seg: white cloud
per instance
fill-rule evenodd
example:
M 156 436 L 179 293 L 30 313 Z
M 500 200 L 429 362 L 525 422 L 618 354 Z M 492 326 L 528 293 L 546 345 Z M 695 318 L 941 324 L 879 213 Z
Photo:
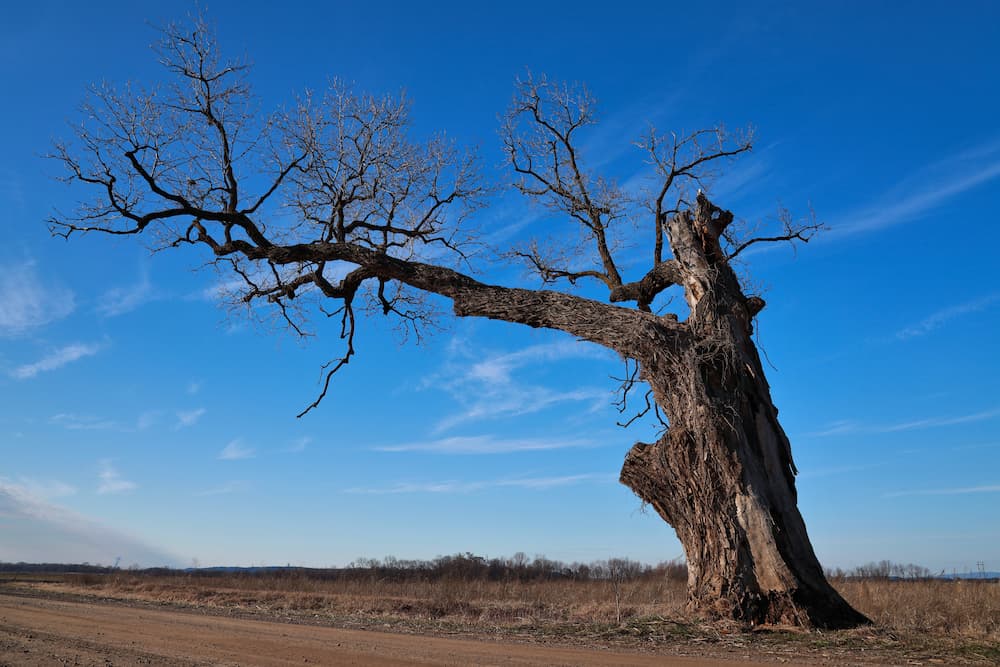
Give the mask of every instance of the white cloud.
M 499 388 L 492 388 L 477 394 L 466 395 L 467 408 L 463 411 L 443 419 L 435 426 L 434 433 L 441 433 L 462 424 L 488 419 L 506 418 L 535 413 L 561 403 L 574 402 L 588 403 L 591 410 L 611 402 L 609 391 L 594 389 L 585 389 L 562 392 L 539 386 L 524 386 L 505 391 Z
M 282 451 L 289 453 L 299 453 L 304 451 L 313 440 L 314 439 L 308 436 L 304 436 L 295 440 Z
M 605 359 L 609 356 L 599 348 L 588 343 L 572 340 L 562 340 L 557 342 L 534 345 L 515 352 L 492 356 L 472 364 L 468 372 L 468 378 L 488 382 L 508 383 L 512 380 L 511 375 L 512 371 L 533 363 L 557 361 L 576 358 Z
M 415 493 L 470 493 L 495 488 L 523 488 L 541 490 L 583 483 L 607 483 L 614 480 L 614 476 L 606 474 L 579 474 L 565 476 L 518 478 L 465 482 L 453 480 L 427 483 L 401 483 L 386 487 L 367 488 L 359 487 L 347 489 L 343 493 L 367 495 L 406 494 Z
M 77 491 L 76 487 L 58 480 L 49 479 L 43 480 L 27 477 L 19 477 L 16 482 L 7 478 L 0 477 L 0 488 L 16 486 L 32 497 L 47 500 L 75 495 Z
M 989 420 L 1000 416 L 1000 407 L 994 409 L 963 415 L 948 417 L 935 417 L 876 427 L 877 432 L 893 432 L 913 430 L 935 427 L 948 426 Z
M 201 388 L 201 381 L 191 381 L 188 385 L 186 390 L 188 394 L 194 395 L 198 393 Z
M 583 439 L 540 438 L 504 439 L 489 435 L 480 436 L 459 436 L 426 441 L 420 441 L 394 445 L 375 447 L 376 451 L 395 452 L 403 452 L 414 451 L 444 454 L 490 454 L 546 450 L 592 446 L 593 442 Z
M 934 313 L 915 324 L 904 328 L 897 332 L 895 337 L 900 340 L 905 340 L 925 335 L 939 328 L 951 320 L 964 315 L 984 310 L 1000 299 L 1000 293 L 994 293 L 985 297 L 955 305 L 941 310 Z
M 163 415 L 164 410 L 148 410 L 139 414 L 133 425 L 116 420 L 87 414 L 71 413 L 58 413 L 49 418 L 50 423 L 60 426 L 68 430 L 109 430 L 127 432 L 142 431 L 151 427 L 159 421 Z
M 73 563 L 84 562 L 112 564 L 119 555 L 124 563 L 138 563 L 145 566 L 178 565 L 181 561 L 177 557 L 143 543 L 139 540 L 59 505 L 52 504 L 43 494 L 46 488 L 65 491 L 70 487 L 57 482 L 43 482 L 40 487 L 32 488 L 30 484 L 15 483 L 0 477 L 0 517 L 3 523 L 4 539 L 0 540 L 0 562 L 58 562 Z
M 199 497 L 204 497 L 220 495 L 226 495 L 245 491 L 249 488 L 249 484 L 245 481 L 231 481 L 225 484 L 196 493 L 195 495 Z
M 831 225 L 832 230 L 822 238 L 831 238 L 878 230 L 914 220 L 940 206 L 950 199 L 1000 176 L 1000 141 L 993 141 L 933 163 L 916 172 L 885 194 L 877 204 L 843 217 L 840 221 Z
M 42 279 L 33 260 L 10 264 L 0 264 L 0 335 L 8 336 L 19 335 L 68 316 L 75 308 L 74 294 L 71 290 Z
M 241 439 L 235 439 L 230 442 L 222 449 L 217 458 L 221 460 L 238 460 L 252 458 L 255 456 L 255 449 L 244 446 Z
M 889 498 L 908 496 L 961 495 L 992 493 L 1000 493 L 1000 485 L 985 485 L 981 486 L 952 488 L 912 490 L 893 492 L 884 494 L 884 497 Z
M 857 432 L 861 427 L 857 422 L 850 420 L 837 420 L 827 424 L 822 430 L 806 433 L 805 435 L 811 437 L 823 437 L 853 433 Z
M 174 427 L 174 431 L 183 428 L 195 425 L 199 420 L 207 411 L 204 407 L 186 411 L 180 411 L 176 412 L 177 422 Z
M 154 291 L 147 272 L 143 271 L 138 282 L 128 286 L 113 288 L 103 294 L 97 307 L 98 312 L 107 317 L 113 317 L 130 312 L 155 298 Z
M 8 210 L 12 209 L 23 213 L 27 208 L 27 197 L 23 180 L 18 172 L 7 168 L 0 170 L 0 199 L 5 202 L 5 206 Z
M 150 411 L 145 411 L 138 416 L 136 423 L 136 430 L 144 430 L 151 427 L 157 422 L 158 422 L 163 413 L 163 410 L 148 410 Z
M 822 430 L 805 434 L 812 437 L 822 437 L 862 433 L 874 434 L 881 433 L 889 433 L 947 426 L 951 426 L 989 420 L 1000 417 L 1000 407 L 991 409 L 957 416 L 938 416 L 889 424 L 874 425 L 848 420 L 835 421 Z
M 50 422 L 58 425 L 69 430 L 119 430 L 121 427 L 119 423 L 113 420 L 106 419 L 90 415 L 82 415 L 74 413 L 60 413 L 50 417 Z
M 800 468 L 798 479 L 829 476 L 842 474 L 853 473 L 883 467 L 889 464 L 882 462 L 862 465 L 851 465 L 824 467 L 811 469 Z
M 20 366 L 11 372 L 11 376 L 20 380 L 33 378 L 40 373 L 55 370 L 80 359 L 97 354 L 102 346 L 98 344 L 91 344 L 75 343 L 59 349 L 53 352 L 36 362 Z
M 248 287 L 245 281 L 239 277 L 219 281 L 208 287 L 204 288 L 190 297 L 193 299 L 214 302 L 229 299 L 240 294 Z
M 489 356 L 465 354 L 458 343 L 449 350 L 454 355 L 466 356 L 461 362 L 450 361 L 443 371 L 425 380 L 421 386 L 443 389 L 452 395 L 461 410 L 439 421 L 434 430 L 437 434 L 469 421 L 518 416 L 538 412 L 557 404 L 569 402 L 586 402 L 593 409 L 610 403 L 610 391 L 593 388 L 577 388 L 567 391 L 562 391 L 545 386 L 518 381 L 514 376 L 515 372 L 523 367 L 572 359 L 586 359 L 605 360 L 611 357 L 610 351 L 579 341 L 563 340 L 557 342 L 534 345 L 515 352 Z
M 99 475 L 100 483 L 96 492 L 102 495 L 128 493 L 134 490 L 138 487 L 134 482 L 123 479 L 120 474 L 113 466 L 109 460 L 101 461 Z
M 246 280 L 234 272 L 232 273 L 220 273 L 217 281 L 209 286 L 189 295 L 187 299 L 196 301 L 227 302 L 241 299 L 251 289 Z M 330 282 L 336 284 L 357 266 L 348 262 L 336 260 L 328 263 L 323 273 Z M 274 285 L 274 277 L 269 269 L 257 269 L 251 270 L 247 277 L 255 284 L 264 288 Z M 294 271 L 291 267 L 288 271 Z

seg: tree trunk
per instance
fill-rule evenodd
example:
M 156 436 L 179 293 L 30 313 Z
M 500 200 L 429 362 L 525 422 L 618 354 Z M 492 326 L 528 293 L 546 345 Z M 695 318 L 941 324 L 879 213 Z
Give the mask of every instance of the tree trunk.
M 752 318 L 764 305 L 759 299 L 745 297 L 720 250 L 713 224 L 719 226 L 718 210 L 701 197 L 695 216 L 680 214 L 667 226 L 671 245 L 683 271 L 686 294 L 691 313 L 687 321 L 689 334 L 670 349 L 646 349 L 640 359 L 643 375 L 668 418 L 669 430 L 654 444 L 636 443 L 627 456 L 619 479 L 674 527 L 687 555 L 690 610 L 752 623 L 777 623 L 830 628 L 856 626 L 870 621 L 848 604 L 826 581 L 798 511 L 790 444 L 779 422 L 752 336 Z

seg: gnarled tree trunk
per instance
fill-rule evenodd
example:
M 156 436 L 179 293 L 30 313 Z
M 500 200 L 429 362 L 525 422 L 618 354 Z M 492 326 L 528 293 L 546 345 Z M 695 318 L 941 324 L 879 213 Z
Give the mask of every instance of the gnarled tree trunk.
M 674 527 L 686 553 L 689 572 L 689 607 L 695 611 L 756 623 L 787 623 L 804 626 L 845 627 L 868 622 L 828 584 L 811 546 L 797 506 L 793 463 L 788 440 L 780 425 L 756 348 L 752 340 L 752 319 L 764 302 L 745 297 L 719 246 L 716 226 L 728 224 L 724 213 L 700 196 L 695 212 L 678 214 L 668 225 L 668 237 L 679 265 L 689 307 L 688 335 L 679 337 L 671 349 L 646 348 L 639 357 L 643 375 L 669 420 L 669 429 L 655 444 L 636 443 L 627 456 L 619 479 Z
M 636 362 L 671 424 L 656 444 L 637 444 L 626 458 L 620 479 L 675 527 L 687 553 L 692 608 L 752 622 L 778 622 L 835 627 L 867 622 L 826 583 L 796 506 L 793 463 L 751 335 L 752 320 L 764 302 L 744 295 L 729 262 L 757 241 L 806 241 L 819 225 L 786 225 L 782 234 L 737 242 L 725 231 L 733 217 L 699 195 L 693 210 L 686 210 L 686 188 L 700 182 L 707 166 L 751 150 L 750 136 L 734 138 L 718 127 L 681 137 L 650 134 L 641 142 L 661 186 L 649 201 L 652 265 L 643 277 L 627 283 L 615 260 L 613 226 L 637 213 L 635 198 L 608 179 L 585 170 L 575 143 L 579 130 L 594 122 L 594 103 L 586 91 L 530 78 L 520 83 L 501 133 L 520 190 L 579 226 L 591 256 L 531 243 L 510 249 L 546 282 L 592 280 L 607 286 L 609 304 L 566 292 L 487 285 L 449 266 L 466 262 L 475 237 L 462 226 L 487 193 L 474 159 L 437 139 L 420 145 L 407 138 L 407 104 L 356 95 L 338 85 L 321 100 L 308 95 L 300 107 L 259 124 L 245 111 L 257 103 L 243 79 L 245 64 L 220 59 L 210 29 L 198 21 L 193 27 L 167 26 L 159 57 L 177 84 L 149 94 L 118 93 L 102 85 L 77 131 L 78 144 L 57 144 L 55 152 L 69 179 L 94 193 L 75 216 L 52 218 L 53 231 L 62 236 L 93 231 L 128 236 L 151 232 L 160 249 L 200 246 L 243 281 L 240 303 L 266 303 L 301 336 L 302 293 L 336 305 L 320 312 L 339 316 L 343 355 L 326 365 L 323 389 L 304 414 L 320 404 L 334 375 L 353 358 L 357 303 L 415 329 L 433 315 L 421 293 L 434 293 L 452 301 L 455 314 L 555 329 L 609 348 Z M 675 284 L 684 288 L 691 315 L 685 320 L 653 313 L 657 296 Z M 241 174 L 262 174 L 268 183 L 241 182 Z M 418 262 L 419 257 L 440 258 L 440 264 Z M 665 234 L 673 256 L 666 257 Z

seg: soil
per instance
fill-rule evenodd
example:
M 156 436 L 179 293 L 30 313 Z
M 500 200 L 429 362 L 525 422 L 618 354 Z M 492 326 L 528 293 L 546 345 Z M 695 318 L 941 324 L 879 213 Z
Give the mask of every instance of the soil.
M 75 601 L 32 596 L 0 594 L 0 667 L 28 667 L 60 665 L 119 667 L 139 665 L 179 666 L 206 665 L 244 666 L 325 665 L 368 665 L 379 667 L 410 665 L 561 665 L 582 667 L 619 665 L 640 666 L 722 667 L 735 664 L 762 667 L 770 663 L 747 661 L 748 656 L 734 655 L 728 659 L 705 658 L 580 647 L 529 644 L 481 639 L 434 637 L 237 618 L 180 610 L 97 601 Z M 783 664 L 797 664 L 781 658 Z

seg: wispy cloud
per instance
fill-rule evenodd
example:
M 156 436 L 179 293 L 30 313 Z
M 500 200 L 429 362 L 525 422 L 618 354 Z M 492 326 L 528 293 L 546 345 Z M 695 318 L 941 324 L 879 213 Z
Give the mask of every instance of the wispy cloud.
M 593 446 L 593 441 L 584 439 L 538 438 L 499 438 L 489 435 L 463 436 L 375 447 L 374 450 L 389 452 L 422 452 L 442 454 L 496 454 Z
M 482 242 L 488 247 L 496 249 L 499 254 L 501 246 L 506 247 L 512 238 L 518 236 L 524 229 L 534 227 L 552 213 L 540 205 L 525 206 L 524 198 L 518 194 L 509 193 L 507 197 L 502 197 L 488 210 L 483 212 L 481 223 L 483 232 Z
M 576 358 L 604 358 L 608 357 L 600 349 L 588 344 L 577 341 L 558 341 L 558 342 L 534 345 L 514 352 L 491 356 L 472 364 L 467 373 L 467 378 L 493 383 L 509 383 L 512 379 L 511 374 L 514 370 L 533 363 L 557 361 Z
M 943 417 L 933 417 L 877 427 L 878 432 L 894 432 L 955 425 L 984 421 L 1000 417 L 1000 408 L 962 415 Z
M 0 336 L 13 336 L 22 334 L 68 316 L 75 308 L 74 295 L 72 291 L 41 277 L 34 261 L 0 264 Z
M 101 296 L 100 301 L 96 309 L 98 313 L 107 317 L 113 317 L 127 313 L 156 298 L 153 287 L 149 279 L 148 272 L 143 269 L 137 282 L 131 285 L 110 289 Z
M 764 153 L 758 152 L 751 158 L 745 158 L 732 167 L 727 167 L 725 171 L 710 188 L 711 197 L 720 201 L 727 200 L 737 201 L 748 189 L 759 189 L 763 183 L 769 180 L 774 171 L 774 166 L 770 158 Z
M 575 388 L 567 391 L 520 381 L 515 377 L 515 372 L 524 367 L 572 359 L 610 359 L 610 353 L 598 347 L 575 341 L 566 340 L 530 346 L 517 352 L 488 355 L 466 353 L 459 344 L 452 347 L 452 354 L 465 358 L 448 362 L 443 372 L 426 379 L 421 386 L 445 389 L 462 409 L 443 419 L 436 425 L 434 432 L 439 433 L 472 421 L 518 416 L 538 412 L 555 405 L 570 402 L 590 403 L 590 410 L 609 403 L 610 391 L 593 388 Z
M 149 410 L 141 413 L 136 421 L 136 430 L 144 430 L 151 427 L 158 422 L 163 414 L 163 410 Z
M 927 496 L 950 495 L 963 495 L 993 493 L 1000 493 L 1000 484 L 989 485 L 966 487 L 908 490 L 886 493 L 883 497 L 890 498 L 908 496 Z
M 12 169 L 5 168 L 0 171 L 0 200 L 3 200 L 5 206 L 8 210 L 12 209 L 22 212 L 26 210 L 28 200 L 23 179 L 19 173 Z
M 241 277 L 236 277 L 218 281 L 213 284 L 189 296 L 189 299 L 213 302 L 225 300 L 240 294 L 244 290 L 248 287 L 245 281 Z
M 16 486 L 28 494 L 36 498 L 48 500 L 64 497 L 71 496 L 77 493 L 76 487 L 61 481 L 52 479 L 46 479 L 42 480 L 28 477 L 19 477 L 16 481 L 0 476 L 0 488 Z
M 4 539 L 0 541 L 0 561 L 13 562 L 76 562 L 111 563 L 116 556 L 122 556 L 123 562 L 147 565 L 176 565 L 181 562 L 177 557 L 147 545 L 132 537 L 116 531 L 85 516 L 50 502 L 42 489 L 0 478 L 0 514 L 4 519 Z
M 217 458 L 221 460 L 237 460 L 253 458 L 256 454 L 254 449 L 245 446 L 241 439 L 234 439 L 227 444 L 220 452 Z
M 950 321 L 962 316 L 984 310 L 1000 300 L 1000 293 L 994 293 L 984 297 L 952 306 L 938 311 L 925 318 L 919 322 L 902 329 L 895 334 L 896 339 L 905 340 L 925 335 L 939 328 Z
M 401 483 L 386 487 L 378 487 L 370 488 L 358 487 L 347 489 L 343 492 L 351 494 L 376 495 L 421 493 L 441 494 L 446 493 L 463 494 L 495 488 L 522 488 L 540 490 L 583 483 L 607 483 L 614 480 L 614 476 L 607 474 L 579 474 L 575 475 L 548 477 L 530 477 L 466 482 L 453 480 L 425 483 Z
M 859 431 L 862 427 L 860 423 L 850 420 L 837 420 L 827 424 L 826 426 L 819 430 L 806 433 L 805 436 L 816 437 L 824 437 L 855 433 Z
M 868 464 L 836 466 L 810 469 L 804 468 L 800 468 L 799 479 L 815 477 L 823 477 L 842 474 L 858 472 L 883 467 L 889 464 L 882 462 Z
M 1000 448 L 1000 441 L 996 441 L 992 442 L 984 442 L 955 446 L 951 448 L 954 451 L 961 451 L 981 449 L 985 449 Z
M 239 480 L 241 481 L 231 481 L 223 485 L 202 491 L 194 494 L 199 497 L 205 497 L 221 495 L 227 495 L 246 491 L 250 486 L 248 482 Z
M 103 347 L 99 344 L 74 343 L 54 351 L 36 362 L 20 366 L 11 372 L 11 376 L 20 380 L 33 378 L 40 373 L 55 370 L 80 359 L 97 354 Z
M 198 408 L 192 410 L 176 412 L 177 421 L 173 430 L 177 430 L 195 425 L 207 411 L 205 408 Z
M 117 430 L 121 429 L 121 425 L 117 421 L 91 415 L 84 415 L 73 413 L 59 413 L 50 417 L 49 421 L 68 430 Z
M 241 299 L 252 288 L 245 279 L 234 273 L 220 273 L 217 280 L 212 284 L 185 297 L 187 300 L 217 302 L 228 302 Z M 345 261 L 335 260 L 328 263 L 323 275 L 331 282 L 336 284 L 357 266 Z M 266 288 L 274 284 L 275 278 L 269 269 L 256 269 L 248 273 L 248 279 L 261 288 Z
M 69 430 L 106 430 L 128 432 L 143 431 L 155 425 L 163 415 L 164 410 L 148 410 L 141 413 L 135 420 L 134 424 L 113 419 L 88 414 L 70 413 L 59 413 L 49 417 L 49 422 Z
M 804 434 L 813 437 L 823 437 L 854 434 L 870 434 L 889 433 L 966 424 L 994 419 L 1000 416 L 1000 407 L 963 415 L 943 416 L 937 416 L 888 424 L 866 424 L 862 422 L 847 420 L 841 420 L 829 423 L 824 429 Z
M 1000 141 L 995 140 L 972 149 L 961 152 L 929 165 L 913 174 L 881 197 L 876 204 L 842 217 L 831 225 L 831 232 L 822 236 L 827 239 L 878 230 L 917 219 L 942 205 L 950 199 L 1000 176 Z
M 193 395 L 198 394 L 201 388 L 201 381 L 190 381 L 186 389 L 187 393 Z
M 609 391 L 597 389 L 583 389 L 567 391 L 559 391 L 539 386 L 524 386 L 518 390 L 505 392 L 494 388 L 467 401 L 467 409 L 439 421 L 434 430 L 435 433 L 441 433 L 463 424 L 489 419 L 516 417 L 539 412 L 559 404 L 573 402 L 586 403 L 593 409 L 611 401 Z
M 289 453 L 302 453 L 313 440 L 314 439 L 308 436 L 304 436 L 296 439 L 281 451 Z
M 103 495 L 127 493 L 135 490 L 138 485 L 134 482 L 123 479 L 117 469 L 115 469 L 110 460 L 103 460 L 100 464 L 99 478 L 100 482 L 96 493 Z

